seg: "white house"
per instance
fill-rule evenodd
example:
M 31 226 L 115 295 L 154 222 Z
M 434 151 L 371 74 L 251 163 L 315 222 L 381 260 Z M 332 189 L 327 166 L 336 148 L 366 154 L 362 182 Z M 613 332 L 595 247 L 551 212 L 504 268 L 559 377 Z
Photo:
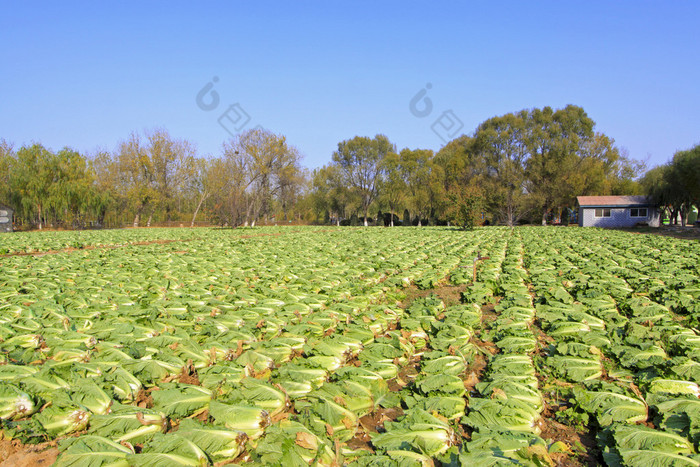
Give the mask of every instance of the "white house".
M 13 232 L 13 210 L 5 205 L 0 204 L 0 232 Z
M 579 226 L 586 227 L 603 227 L 618 228 L 633 227 L 639 224 L 644 224 L 655 227 L 660 226 L 660 213 L 658 209 L 650 199 L 644 196 L 578 196 L 577 201 L 579 206 L 578 217 Z

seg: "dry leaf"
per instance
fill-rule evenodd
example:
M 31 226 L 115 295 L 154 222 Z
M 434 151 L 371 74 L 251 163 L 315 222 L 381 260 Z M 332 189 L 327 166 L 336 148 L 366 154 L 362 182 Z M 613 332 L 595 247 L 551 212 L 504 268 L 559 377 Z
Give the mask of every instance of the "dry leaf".
M 342 424 L 348 429 L 354 428 L 355 424 L 352 420 L 347 417 L 344 417 L 341 421 Z
M 317 438 L 312 434 L 302 431 L 298 431 L 296 437 L 296 441 L 295 439 L 296 444 L 306 449 L 314 450 L 318 450 L 318 445 Z

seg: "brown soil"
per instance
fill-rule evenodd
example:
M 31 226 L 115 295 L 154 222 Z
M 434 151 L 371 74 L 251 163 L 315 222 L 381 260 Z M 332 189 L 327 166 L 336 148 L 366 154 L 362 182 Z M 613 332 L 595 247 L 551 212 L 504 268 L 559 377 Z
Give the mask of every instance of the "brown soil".
M 358 430 L 355 436 L 351 439 L 346 442 L 347 447 L 352 450 L 366 450 L 374 453 L 374 450 L 371 445 L 371 439 L 369 435 L 362 430 Z
M 545 347 L 550 344 L 555 342 L 555 339 L 554 339 L 543 332 L 540 326 L 539 322 L 540 321 L 536 319 L 534 323 L 530 326 L 530 330 L 532 331 L 537 341 L 539 347 Z
M 566 467 L 580 467 L 585 466 L 590 467 L 603 465 L 602 457 L 595 438 L 590 431 L 584 432 L 578 432 L 573 427 L 557 422 L 553 417 L 552 412 L 547 415 L 543 412 L 543 416 L 538 423 L 541 430 L 540 437 L 553 443 L 559 441 L 563 442 L 570 448 L 571 452 L 567 453 L 555 453 L 551 455 L 557 466 Z
M 384 423 L 387 421 L 394 421 L 404 413 L 403 409 L 399 407 L 385 409 L 381 408 L 370 414 L 361 417 L 359 421 L 360 425 L 366 433 L 373 432 L 377 432 L 384 429 Z
M 435 288 L 427 289 L 420 289 L 416 286 L 412 284 L 404 290 L 406 297 L 400 305 L 403 308 L 407 309 L 413 301 L 420 298 L 424 298 L 430 295 L 435 295 L 443 301 L 446 307 L 456 305 L 461 303 L 461 298 L 462 294 L 466 289 L 466 285 L 455 286 L 447 284 L 441 285 Z
M 483 355 L 477 354 L 474 359 L 467 368 L 465 372 L 465 376 L 463 378 L 464 385 L 467 392 L 471 392 L 475 390 L 475 386 L 481 381 L 484 372 L 487 366 L 487 360 Z
M 420 364 L 420 356 L 416 359 L 415 359 L 399 369 L 398 376 L 388 381 L 389 389 L 394 392 L 399 391 L 409 383 L 414 380 L 419 373 L 418 368 Z
M 498 301 L 497 299 L 494 303 L 490 303 L 486 304 L 481 307 L 482 316 L 481 320 L 484 327 L 489 328 L 491 323 L 495 321 L 498 317 L 498 313 L 495 311 L 495 307 Z
M 549 455 L 558 467 L 572 467 L 595 466 L 603 465 L 602 456 L 598 447 L 595 436 L 590 430 L 578 431 L 573 427 L 559 422 L 554 417 L 559 410 L 565 410 L 566 406 L 561 406 L 557 400 L 549 398 L 543 390 L 545 398 L 543 411 L 541 419 L 537 422 L 541 432 L 540 436 L 550 443 L 563 442 L 568 446 L 570 452 L 553 453 Z M 535 353 L 542 356 L 547 346 L 556 341 L 541 330 L 539 319 L 535 319 L 530 328 L 537 341 L 537 347 Z M 549 387 L 559 386 L 569 389 L 573 384 L 559 380 L 538 372 L 537 376 L 541 386 L 545 385 Z
M 48 466 L 53 464 L 57 459 L 59 452 L 55 446 L 56 442 L 33 445 L 23 445 L 17 440 L 4 439 L 0 441 L 0 467 L 21 467 Z
M 371 445 L 371 438 L 369 433 L 384 432 L 384 423 L 387 421 L 394 421 L 404 414 L 403 408 L 398 407 L 386 409 L 380 408 L 370 414 L 364 416 L 359 419 L 359 427 L 355 436 L 346 443 L 349 448 L 355 450 L 366 450 L 371 452 L 375 452 Z
M 138 407 L 143 408 L 152 408 L 154 403 L 153 399 L 150 394 L 150 390 L 145 390 L 141 388 L 138 393 L 135 402 Z

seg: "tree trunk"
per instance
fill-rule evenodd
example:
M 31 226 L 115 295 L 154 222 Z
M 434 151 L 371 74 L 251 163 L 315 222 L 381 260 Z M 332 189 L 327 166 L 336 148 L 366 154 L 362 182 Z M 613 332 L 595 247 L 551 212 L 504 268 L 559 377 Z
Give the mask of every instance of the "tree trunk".
M 513 227 L 514 225 L 514 215 L 512 205 L 509 205 L 507 209 L 507 224 L 509 227 Z
M 686 206 L 685 205 L 680 208 L 681 224 L 681 226 L 684 227 L 686 226 L 687 210 L 684 206 Z
M 149 215 L 149 217 L 147 221 L 147 227 L 150 227 L 151 225 L 152 219 L 154 212 L 155 211 L 151 211 Z
M 367 205 L 364 210 L 364 226 L 367 227 L 368 225 L 368 205 Z
M 42 210 L 40 205 L 37 206 L 38 210 L 38 222 L 39 230 L 42 230 Z
M 133 224 L 133 227 L 139 227 L 141 216 L 145 207 L 145 204 L 142 204 L 137 210 L 135 216 Z
M 546 226 L 547 222 L 546 223 L 547 212 L 548 214 L 548 209 L 545 207 L 542 214 L 541 224 L 542 226 Z
M 252 208 L 253 203 L 249 201 L 247 203 L 246 210 L 244 226 L 246 227 L 249 226 L 250 222 L 250 216 Z M 253 220 L 253 224 L 254 226 L 254 222 Z
M 191 223 L 191 227 L 194 227 L 195 221 L 198 213 L 204 201 L 206 200 L 207 196 L 202 196 L 200 199 L 198 204 L 193 215 Z

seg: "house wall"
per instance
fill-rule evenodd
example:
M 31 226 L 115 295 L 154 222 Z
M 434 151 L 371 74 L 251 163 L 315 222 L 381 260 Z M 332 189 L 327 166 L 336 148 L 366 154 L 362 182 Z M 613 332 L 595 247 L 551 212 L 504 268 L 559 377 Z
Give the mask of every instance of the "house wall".
M 13 210 L 3 206 L 0 206 L 0 232 L 13 232 L 13 226 L 12 222 L 13 218 Z
M 648 208 L 648 215 L 646 218 L 630 216 L 630 208 L 611 208 L 611 217 L 595 217 L 595 208 L 584 207 L 579 209 L 579 225 L 585 227 L 605 227 L 609 228 L 632 227 L 639 223 L 646 223 L 650 226 L 655 227 L 659 227 L 660 219 L 659 211 L 655 208 Z

